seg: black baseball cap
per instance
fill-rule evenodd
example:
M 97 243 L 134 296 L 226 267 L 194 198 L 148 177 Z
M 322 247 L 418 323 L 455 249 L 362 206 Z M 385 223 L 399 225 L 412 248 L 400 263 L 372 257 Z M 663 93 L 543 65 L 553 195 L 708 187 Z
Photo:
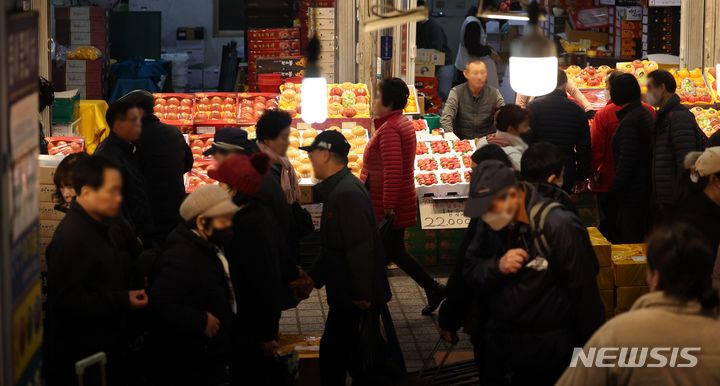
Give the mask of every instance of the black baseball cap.
M 514 171 L 503 163 L 496 160 L 488 160 L 482 162 L 472 170 L 469 192 L 469 196 L 464 211 L 465 216 L 472 218 L 481 218 L 490 208 L 496 195 L 507 188 L 517 184 L 517 182 Z
M 217 129 L 212 146 L 203 153 L 204 156 L 210 156 L 214 154 L 219 150 L 224 150 L 230 152 L 235 152 L 247 154 L 254 152 L 255 144 L 248 137 L 248 133 L 241 128 L 233 127 Z
M 344 157 L 347 157 L 351 147 L 345 137 L 339 132 L 335 130 L 325 130 L 316 136 L 316 137 L 311 145 L 300 147 L 300 149 L 309 152 L 318 149 L 328 150 L 329 151 L 340 155 Z

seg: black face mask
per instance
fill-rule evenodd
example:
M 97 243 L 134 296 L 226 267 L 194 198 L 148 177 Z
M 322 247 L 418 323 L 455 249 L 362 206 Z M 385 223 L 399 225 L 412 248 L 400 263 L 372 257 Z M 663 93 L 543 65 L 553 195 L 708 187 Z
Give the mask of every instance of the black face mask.
M 229 227 L 220 229 L 212 227 L 210 221 L 205 223 L 205 229 L 212 229 L 212 234 L 208 237 L 208 241 L 218 246 L 224 246 L 228 244 L 234 237 L 234 233 L 232 227 Z

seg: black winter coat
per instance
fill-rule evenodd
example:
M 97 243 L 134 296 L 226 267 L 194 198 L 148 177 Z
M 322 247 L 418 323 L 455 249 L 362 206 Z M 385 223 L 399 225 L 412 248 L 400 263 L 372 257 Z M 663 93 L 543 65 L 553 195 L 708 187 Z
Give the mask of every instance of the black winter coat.
M 191 151 L 179 129 L 173 126 L 162 123 L 156 116 L 152 115 L 143 118 L 142 134 L 138 143 L 137 156 L 141 172 L 144 178 L 147 193 L 152 212 L 152 216 L 158 236 L 160 242 L 180 223 L 179 208 L 185 197 L 184 174 L 191 170 L 193 163 L 193 157 Z
M 676 221 L 684 222 L 694 227 L 704 235 L 707 240 L 712 251 L 717 251 L 720 245 L 720 206 L 708 197 L 704 192 L 700 191 L 691 196 L 682 203 L 675 214 Z
M 715 132 L 710 138 L 708 143 L 708 147 L 715 147 L 720 146 L 720 131 Z
M 682 175 L 684 158 L 689 152 L 703 149 L 706 141 L 705 136 L 701 132 L 693 115 L 686 107 L 682 106 L 678 95 L 673 95 L 665 105 L 658 111 L 654 128 L 652 171 L 652 179 L 654 196 L 656 204 L 676 205 L 678 198 L 678 177 Z
M 569 99 L 564 90 L 556 90 L 549 94 L 534 100 L 526 106 L 530 113 L 530 121 L 531 133 L 526 139 L 529 144 L 540 142 L 549 142 L 561 148 L 566 157 L 566 163 L 563 189 L 570 192 L 576 182 L 585 180 L 589 175 L 591 168 L 591 150 L 589 126 L 587 117 L 583 109 Z
M 44 344 L 47 356 L 46 365 L 48 385 L 75 384 L 74 362 L 88 356 L 101 351 L 108 353 L 109 367 L 113 367 L 123 349 L 126 323 L 130 313 L 128 290 L 130 286 L 130 264 L 119 251 L 111 237 L 109 222 L 103 223 L 96 221 L 77 203 L 73 202 L 57 229 L 47 249 L 47 308 Z
M 612 141 L 615 170 L 615 178 L 609 190 L 613 195 L 620 207 L 628 206 L 633 207 L 640 205 L 646 205 L 651 192 L 651 170 L 652 152 L 651 141 L 654 122 L 652 115 L 638 102 L 629 105 L 617 112 L 619 124 L 613 136 Z
M 148 196 L 144 177 L 140 169 L 135 146 L 119 138 L 115 133 L 111 132 L 108 137 L 99 144 L 94 155 L 102 156 L 112 160 L 120 166 L 123 180 L 123 198 L 122 207 L 123 215 L 130 223 L 139 237 L 149 246 L 155 231 L 150 202 Z
M 390 300 L 391 294 L 385 270 L 385 262 L 382 250 L 382 244 L 369 195 L 363 184 L 346 168 L 314 186 L 314 196 L 324 203 L 321 219 L 321 252 L 309 273 L 318 288 L 326 286 L 329 306 L 341 308 L 354 307 L 352 300 L 368 300 L 376 304 L 384 304 Z
M 226 276 L 215 245 L 201 238 L 185 225 L 181 223 L 168 237 L 163 252 L 158 258 L 158 267 L 149 292 L 152 321 L 147 343 L 151 361 L 148 365 L 155 381 L 161 385 L 217 385 L 225 379 L 228 360 L 232 321 L 231 295 Z M 220 320 L 220 331 L 212 338 L 205 336 L 208 312 Z

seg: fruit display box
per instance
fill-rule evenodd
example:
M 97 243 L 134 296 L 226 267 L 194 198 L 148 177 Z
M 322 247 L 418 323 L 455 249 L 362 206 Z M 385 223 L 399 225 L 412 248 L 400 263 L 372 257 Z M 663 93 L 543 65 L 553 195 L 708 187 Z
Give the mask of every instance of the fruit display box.
M 288 112 L 292 118 L 301 118 L 301 85 L 291 82 L 286 82 L 280 86 L 280 96 L 278 106 L 279 108 Z
M 690 110 L 694 115 L 699 126 L 703 131 L 707 137 L 711 136 L 720 129 L 720 116 L 718 112 L 715 108 L 705 108 L 698 106 L 691 108 Z
M 471 155 L 475 148 L 473 141 L 463 140 L 450 141 L 446 140 L 439 140 L 435 141 L 419 141 L 416 149 L 415 179 L 416 191 L 419 198 L 430 195 L 440 197 L 458 196 L 462 197 L 466 196 L 470 177 Z
M 155 98 L 154 114 L 164 123 L 178 127 L 184 133 L 191 132 L 193 127 L 194 103 L 195 94 L 173 93 L 157 93 L 153 94 Z
M 645 85 L 647 81 L 647 74 L 658 69 L 658 65 L 656 62 L 647 60 L 635 60 L 631 62 L 620 62 L 616 63 L 616 69 L 622 72 L 632 74 L 637 78 L 640 85 L 644 94 Z
M 217 182 L 207 176 L 207 169 L 214 165 L 214 161 L 209 157 L 205 157 L 202 153 L 212 146 L 214 135 L 210 134 L 191 134 L 185 136 L 186 140 L 191 148 L 194 162 L 191 171 L 186 174 L 185 179 L 186 192 L 190 193 L 195 190 L 198 186 L 209 184 L 214 184 Z
M 297 174 L 301 179 L 301 185 L 312 185 L 314 184 L 312 167 L 307 153 L 299 149 L 300 146 L 307 146 L 311 144 L 317 135 L 323 131 L 318 129 L 314 126 L 309 127 L 301 125 L 301 129 L 295 128 L 291 128 L 290 137 L 290 143 L 287 155 Z M 355 175 L 359 176 L 362 169 L 362 159 L 365 148 L 369 140 L 368 130 L 361 126 L 348 127 L 344 129 L 338 126 L 330 126 L 327 130 L 333 130 L 341 132 L 351 146 L 348 156 L 348 166 Z
M 59 155 L 66 156 L 70 154 L 83 152 L 84 148 L 84 139 L 81 137 L 74 137 L 63 136 L 59 137 L 47 137 L 45 138 L 48 143 L 48 155 Z
M 354 83 L 347 82 L 340 84 L 328 84 L 328 117 L 333 118 L 352 118 L 356 117 L 363 118 L 370 118 L 370 98 L 368 89 L 366 85 L 362 83 L 352 84 Z
M 266 110 L 276 109 L 278 107 L 277 94 L 267 93 L 239 93 L 238 98 L 239 109 L 238 116 L 238 124 L 255 124 Z
M 675 70 L 673 69 L 669 71 L 675 78 L 677 85 L 676 93 L 680 96 L 681 103 L 689 105 L 712 105 L 715 101 L 712 93 L 706 83 L 700 68 L 696 68 L 691 70 L 685 69 Z
M 705 70 L 706 83 L 710 88 L 713 95 L 716 101 L 720 102 L 720 96 L 718 93 L 717 84 L 717 80 L 716 67 L 706 67 Z
M 194 104 L 194 121 L 196 125 L 233 124 L 237 124 L 238 104 L 238 93 L 196 93 Z
M 578 88 L 595 89 L 601 89 L 605 88 L 605 79 L 607 75 L 612 69 L 608 66 L 604 65 L 597 68 L 590 66 L 588 66 L 583 69 L 576 65 L 570 65 L 565 71 L 568 77 Z

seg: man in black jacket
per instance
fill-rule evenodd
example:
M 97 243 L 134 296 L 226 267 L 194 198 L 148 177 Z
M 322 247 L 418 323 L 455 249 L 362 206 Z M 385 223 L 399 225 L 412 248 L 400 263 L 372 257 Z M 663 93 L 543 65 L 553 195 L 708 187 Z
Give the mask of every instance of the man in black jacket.
M 130 370 L 124 367 L 127 343 L 126 324 L 132 310 L 144 308 L 148 301 L 143 290 L 131 291 L 131 263 L 124 260 L 111 237 L 109 220 L 120 213 L 122 181 L 118 167 L 108 160 L 100 157 L 90 157 L 81 161 L 75 166 L 72 177 L 74 188 L 78 195 L 58 227 L 47 250 L 48 273 L 47 280 L 47 308 L 45 338 L 45 350 L 47 355 L 45 364 L 47 384 L 51 386 L 76 384 L 74 365 L 76 361 L 101 351 L 108 355 L 108 379 L 114 384 L 121 384 Z M 99 379 L 91 378 L 85 384 L 99 384 Z
M 281 292 L 284 288 L 280 270 L 280 256 L 287 253 L 284 235 L 279 230 L 272 208 L 266 205 L 260 197 L 262 181 L 269 168 L 269 157 L 263 153 L 256 153 L 250 156 L 233 155 L 224 160 L 217 168 L 209 171 L 209 177 L 227 185 L 233 195 L 233 202 L 241 208 L 233 218 L 234 237 L 224 248 L 230 263 L 231 276 L 238 295 L 238 301 L 246 312 L 237 315 L 234 321 L 232 354 L 230 366 L 231 385 L 275 385 L 279 383 L 273 376 L 272 362 L 276 351 L 281 313 Z
M 146 248 L 152 246 L 155 229 L 153 221 L 151 207 L 146 188 L 145 180 L 140 168 L 136 152 L 135 142 L 141 137 L 141 122 L 142 112 L 135 106 L 125 101 L 117 101 L 110 104 L 106 115 L 106 119 L 111 131 L 107 138 L 100 143 L 95 151 L 95 155 L 106 157 L 119 165 L 123 179 L 123 199 L 122 211 L 123 215 L 132 225 L 136 234 L 141 240 Z
M 322 386 L 345 385 L 346 373 L 350 374 L 355 384 L 375 384 L 370 374 L 363 372 L 358 344 L 360 320 L 364 316 L 377 319 L 391 296 L 382 253 L 382 246 L 369 196 L 364 186 L 347 168 L 347 156 L 351 147 L 338 131 L 325 131 L 317 136 L 312 144 L 301 149 L 308 151 L 316 178 L 324 180 L 314 187 L 314 195 L 324 204 L 321 219 L 321 253 L 310 272 L 317 289 L 326 286 L 329 306 L 328 316 L 320 347 L 320 363 Z
M 178 128 L 161 122 L 153 113 L 154 103 L 154 98 L 152 94 L 144 90 L 135 90 L 119 99 L 137 106 L 142 112 L 142 131 L 137 144 L 137 157 L 141 172 L 143 176 L 156 230 L 155 241 L 161 244 L 167 236 L 181 221 L 179 214 L 179 208 L 185 196 L 184 174 L 190 171 L 193 165 L 193 158 L 191 150 Z
M 477 326 L 480 338 L 476 343 L 476 353 L 481 353 L 481 385 L 553 385 L 567 366 L 575 347 L 583 345 L 604 321 L 604 312 L 595 280 L 598 267 L 586 229 L 578 217 L 560 206 L 546 213 L 541 234 L 549 245 L 549 250 L 541 251 L 536 246 L 537 236 L 528 224 L 538 217 L 531 215 L 533 209 L 544 201 L 531 185 L 517 182 L 512 170 L 498 161 L 487 161 L 480 164 L 474 171 L 464 215 L 480 219 L 475 235 L 467 250 L 464 268 L 464 278 L 478 293 L 483 323 Z
M 693 114 L 685 107 L 681 105 L 679 97 L 675 93 L 677 86 L 675 79 L 670 73 L 664 70 L 657 70 L 648 74 L 646 102 L 660 109 L 657 114 L 653 133 L 652 176 L 652 183 L 654 203 L 654 222 L 658 223 L 671 221 L 673 213 L 678 204 L 678 178 L 682 175 L 684 158 L 690 151 L 703 151 L 707 140 L 699 128 Z
M 564 71 L 558 70 L 558 80 L 556 90 L 545 96 L 536 99 L 528 104 L 527 108 L 530 112 L 530 122 L 531 132 L 527 139 L 528 144 L 539 142 L 548 142 L 560 147 L 565 156 L 565 171 L 563 188 L 566 192 L 571 193 L 575 185 L 584 182 L 589 176 L 591 164 L 591 155 L 590 134 L 588 120 L 582 108 L 568 98 L 565 90 L 568 79 Z
M 227 369 L 234 313 L 238 312 L 236 293 L 230 278 L 229 263 L 221 248 L 232 236 L 232 217 L 239 209 L 223 189 L 215 185 L 206 185 L 198 188 L 181 205 L 180 212 L 183 222 L 168 237 L 164 250 L 157 260 L 158 267 L 150 286 L 152 323 L 147 342 L 149 355 L 146 361 L 149 374 L 156 385 L 218 386 L 227 383 Z
M 521 175 L 524 180 L 533 185 L 537 190 L 539 194 L 548 199 L 562 204 L 565 208 L 577 214 L 577 209 L 570 195 L 562 189 L 564 179 L 565 161 L 563 152 L 560 148 L 552 144 L 545 142 L 540 142 L 532 145 L 523 153 L 521 160 Z

